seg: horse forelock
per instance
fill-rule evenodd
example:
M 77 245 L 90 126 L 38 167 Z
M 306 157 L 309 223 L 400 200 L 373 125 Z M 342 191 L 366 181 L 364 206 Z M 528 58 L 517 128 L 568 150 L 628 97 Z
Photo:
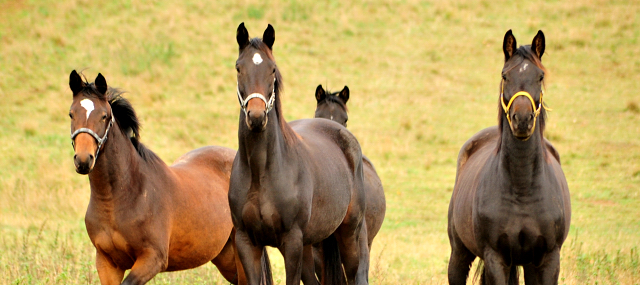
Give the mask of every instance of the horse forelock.
M 329 102 L 335 103 L 339 105 L 344 108 L 344 110 L 348 112 L 348 108 L 344 101 L 339 97 L 340 91 L 336 92 L 328 91 L 330 90 L 325 90 L 325 97 L 324 101 Z

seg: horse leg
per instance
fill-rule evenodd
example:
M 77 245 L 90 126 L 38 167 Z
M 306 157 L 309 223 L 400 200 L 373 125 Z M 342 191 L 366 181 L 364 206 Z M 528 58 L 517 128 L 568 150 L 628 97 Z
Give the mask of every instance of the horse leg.
M 338 228 L 336 238 L 337 238 L 340 251 L 340 255 L 343 265 L 348 284 L 356 284 L 360 285 L 364 284 L 368 284 L 369 254 L 366 228 L 364 224 L 364 220 L 360 220 L 359 226 L 356 231 L 348 225 L 342 225 Z
M 303 247 L 303 266 L 302 270 L 301 277 L 302 282 L 306 285 L 319 285 L 320 283 L 316 277 L 316 273 L 314 255 L 314 249 L 312 245 L 308 245 Z
M 313 245 L 313 253 L 315 269 L 316 274 L 320 280 L 320 284 L 324 284 L 322 278 L 325 275 L 324 270 L 325 270 L 323 262 L 324 258 L 324 253 L 322 249 L 322 243 L 317 244 Z
M 286 285 L 299 285 L 301 281 L 301 277 L 303 261 L 303 241 L 302 231 L 296 228 L 294 228 L 284 235 L 282 241 L 282 245 L 278 248 L 284 257 L 286 276 Z
M 238 268 L 244 271 L 247 280 L 247 284 L 254 285 L 258 285 L 261 280 L 261 265 L 260 261 L 262 254 L 263 247 L 254 245 L 249 238 L 248 234 L 244 231 L 236 230 L 235 239 L 237 252 L 242 266 Z
M 449 284 L 454 285 L 465 285 L 469 274 L 470 267 L 476 256 L 472 253 L 463 245 L 461 240 L 456 236 L 450 236 L 451 252 L 448 268 L 448 278 Z
M 233 236 L 236 234 L 232 232 L 228 240 L 222 250 L 211 262 L 217 267 L 219 271 L 228 282 L 232 284 L 237 284 L 246 285 L 246 278 L 243 278 L 244 283 L 239 283 L 239 275 L 238 269 L 236 265 L 236 252 L 234 247 L 234 243 Z
M 484 267 L 483 276 L 485 283 L 482 284 L 504 284 L 506 285 L 509 278 L 511 266 L 506 264 L 503 257 L 500 254 L 500 253 L 490 249 L 484 252 Z
M 99 250 L 96 250 L 96 265 L 101 285 L 118 285 L 122 281 L 124 274 L 124 270 L 117 267 L 108 256 Z
M 122 285 L 133 285 L 144 284 L 150 280 L 160 272 L 167 268 L 168 264 L 167 255 L 160 252 L 152 248 L 146 248 L 137 258 L 130 272 L 123 282 Z
M 560 267 L 559 249 L 555 249 L 553 252 L 548 253 L 544 256 L 540 265 L 536 266 L 533 264 L 528 264 L 524 266 L 523 265 L 525 284 L 528 285 L 542 284 L 547 285 L 558 284 L 558 282 Z

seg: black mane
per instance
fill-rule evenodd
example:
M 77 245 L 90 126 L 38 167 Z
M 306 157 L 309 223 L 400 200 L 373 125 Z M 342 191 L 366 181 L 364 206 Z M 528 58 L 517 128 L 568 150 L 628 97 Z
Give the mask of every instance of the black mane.
M 140 142 L 140 136 L 139 132 L 141 127 L 140 122 L 131 104 L 128 100 L 121 96 L 124 92 L 119 89 L 113 88 L 109 88 L 106 95 L 111 106 L 114 117 L 123 134 L 130 137 L 131 142 L 143 160 L 148 161 L 148 162 L 161 159 L 152 151 Z

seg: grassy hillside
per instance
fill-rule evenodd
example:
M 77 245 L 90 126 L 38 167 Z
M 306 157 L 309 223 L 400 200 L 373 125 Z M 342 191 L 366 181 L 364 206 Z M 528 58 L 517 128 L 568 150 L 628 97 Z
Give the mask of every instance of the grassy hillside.
M 637 94 L 640 87 L 640 4 L 636 1 L 459 1 L 269 1 L 154 1 L 148 5 L 133 1 L 0 1 L 0 273 L 0 284 L 98 284 L 93 248 L 86 233 L 83 218 L 89 198 L 88 178 L 74 173 L 67 112 L 72 99 L 67 80 L 72 69 L 83 70 L 91 82 L 100 71 L 110 85 L 124 88 L 143 122 L 142 141 L 168 163 L 189 150 L 205 145 L 236 147 L 239 109 L 235 92 L 236 27 L 244 21 L 252 37 L 261 36 L 268 22 L 276 28 L 274 54 L 285 81 L 284 110 L 287 120 L 311 117 L 315 110 L 314 88 L 319 84 L 337 91 L 347 84 L 351 91 L 349 128 L 360 140 L 365 154 L 374 162 L 384 184 L 388 203 L 385 223 L 373 246 L 370 277 L 374 284 L 445 284 L 449 249 L 446 228 L 446 212 L 454 181 L 456 156 L 461 145 L 478 130 L 496 124 L 498 86 L 503 62 L 502 41 L 505 31 L 512 28 L 519 44 L 529 44 L 538 30 L 544 30 L 547 46 L 542 60 L 548 71 L 545 101 L 551 108 L 546 135 L 559 150 L 571 192 L 573 212 L 570 236 L 562 250 L 561 284 L 638 284 L 640 277 L 640 99 Z M 195 270 L 159 275 L 151 284 L 224 283 L 213 265 L 206 265 Z M 272 253 L 277 280 L 283 283 L 284 271 L 281 258 Z

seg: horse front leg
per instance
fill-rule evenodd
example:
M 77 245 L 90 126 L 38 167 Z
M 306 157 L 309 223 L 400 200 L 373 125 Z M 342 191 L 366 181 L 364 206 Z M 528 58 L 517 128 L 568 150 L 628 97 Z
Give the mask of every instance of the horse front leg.
M 292 229 L 282 238 L 282 245 L 278 247 L 284 258 L 286 275 L 286 285 L 299 285 L 301 281 L 301 277 L 303 262 L 303 239 L 302 230 L 295 228 L 297 229 Z
M 523 266 L 525 283 L 527 285 L 534 285 L 538 284 L 545 285 L 553 285 L 558 284 L 559 273 L 560 269 L 560 258 L 559 254 L 560 250 L 561 249 L 557 248 L 544 256 L 540 265 L 536 266 L 532 264 L 525 265 Z
M 497 252 L 491 249 L 484 252 L 484 266 L 483 277 L 485 282 L 482 284 L 494 284 L 499 285 L 503 284 L 506 285 L 508 281 L 510 272 L 510 266 L 506 264 L 503 257 Z
M 244 274 L 249 285 L 256 285 L 260 284 L 262 276 L 261 267 L 261 261 L 263 246 L 254 245 L 245 231 L 239 230 L 237 228 L 235 238 L 237 252 L 242 265 L 240 269 L 244 271 Z
M 153 248 L 146 248 L 137 257 L 135 262 L 128 275 L 122 283 L 124 285 L 132 285 L 145 284 L 159 273 L 165 270 L 168 265 L 168 257 L 166 253 Z
M 109 256 L 99 250 L 96 250 L 96 268 L 98 272 L 99 277 L 101 285 L 118 285 L 122 281 L 124 274 L 124 270 L 117 267 L 113 262 Z

